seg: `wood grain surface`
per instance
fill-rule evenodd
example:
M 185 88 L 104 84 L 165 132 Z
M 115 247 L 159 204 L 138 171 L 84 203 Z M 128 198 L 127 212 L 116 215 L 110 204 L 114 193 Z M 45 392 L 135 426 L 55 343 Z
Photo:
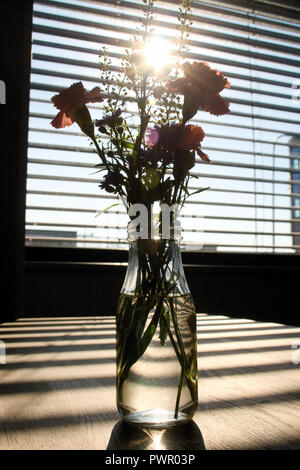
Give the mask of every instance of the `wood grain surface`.
M 256 322 L 250 320 L 198 314 L 198 327 L 199 406 L 193 422 L 188 425 L 180 425 L 167 429 L 143 429 L 120 422 L 115 403 L 115 321 L 113 317 L 96 317 L 23 318 L 13 323 L 5 323 L 0 326 L 0 337 L 6 348 L 6 364 L 0 364 L 0 449 L 232 449 L 300 449 L 300 328 L 277 324 Z

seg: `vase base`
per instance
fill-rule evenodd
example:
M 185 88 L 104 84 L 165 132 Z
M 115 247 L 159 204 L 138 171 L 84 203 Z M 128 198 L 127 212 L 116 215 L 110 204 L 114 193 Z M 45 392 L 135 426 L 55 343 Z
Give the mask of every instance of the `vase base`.
M 161 409 L 155 409 L 153 410 L 149 410 L 138 412 L 129 413 L 123 416 L 123 420 L 124 420 L 130 423 L 146 426 L 157 427 L 166 427 L 171 426 L 185 422 L 190 421 L 190 419 L 186 413 L 178 412 L 177 418 L 174 417 L 174 411 Z

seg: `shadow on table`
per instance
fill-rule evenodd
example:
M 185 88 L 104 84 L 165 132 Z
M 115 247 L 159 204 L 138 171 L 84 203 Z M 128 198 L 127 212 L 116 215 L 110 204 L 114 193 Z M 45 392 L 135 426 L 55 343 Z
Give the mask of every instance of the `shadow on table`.
M 107 450 L 205 450 L 205 446 L 201 431 L 194 421 L 176 425 L 165 428 L 143 427 L 139 425 L 128 423 L 124 421 L 118 421 L 112 431 Z

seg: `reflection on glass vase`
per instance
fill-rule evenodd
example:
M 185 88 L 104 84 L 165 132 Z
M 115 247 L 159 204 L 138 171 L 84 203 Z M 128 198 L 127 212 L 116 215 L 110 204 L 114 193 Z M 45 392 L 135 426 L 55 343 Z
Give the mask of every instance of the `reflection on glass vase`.
M 197 383 L 197 352 L 196 315 L 193 301 L 186 281 L 182 264 L 180 248 L 180 236 L 174 236 L 167 239 L 158 238 L 130 240 L 129 234 L 129 258 L 127 272 L 118 303 L 117 314 L 117 404 L 121 417 L 130 422 L 153 425 L 171 425 L 192 419 L 198 404 Z

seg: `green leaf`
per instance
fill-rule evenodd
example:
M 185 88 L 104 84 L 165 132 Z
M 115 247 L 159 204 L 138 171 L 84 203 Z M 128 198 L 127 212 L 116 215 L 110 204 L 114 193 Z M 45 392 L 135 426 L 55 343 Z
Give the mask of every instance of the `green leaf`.
M 96 213 L 95 217 L 97 217 L 111 208 L 119 205 L 119 203 L 115 203 L 117 204 L 113 204 L 100 211 Z
M 170 318 L 169 311 L 165 311 L 164 307 L 163 306 L 162 311 L 160 318 L 160 331 L 159 335 L 160 341 L 161 346 L 164 346 L 168 333 L 168 327 L 170 327 Z M 164 319 L 163 317 L 164 315 Z
M 132 348 L 129 354 L 126 362 L 123 366 L 120 372 L 120 376 L 124 378 L 128 373 L 132 365 L 143 355 L 150 343 L 154 335 L 160 317 L 161 311 L 163 304 L 163 299 L 160 299 L 159 303 L 158 303 L 154 314 L 140 341 L 135 343 Z
M 196 194 L 200 193 L 206 190 L 210 189 L 210 187 L 205 187 L 207 188 L 201 188 L 198 190 L 190 194 L 188 194 L 188 198 L 189 197 Z
M 194 117 L 197 112 L 199 108 L 199 105 L 195 99 L 188 95 L 185 95 L 184 99 L 183 110 L 183 124 L 184 124 L 188 121 L 193 117 Z
M 123 147 L 127 148 L 128 149 L 132 150 L 134 149 L 134 145 L 133 143 L 128 141 L 124 141 L 123 143 Z
M 161 175 L 158 171 L 154 169 L 149 168 L 147 169 L 146 169 L 144 174 L 142 177 L 142 181 L 146 188 L 149 190 L 156 188 L 160 181 Z

